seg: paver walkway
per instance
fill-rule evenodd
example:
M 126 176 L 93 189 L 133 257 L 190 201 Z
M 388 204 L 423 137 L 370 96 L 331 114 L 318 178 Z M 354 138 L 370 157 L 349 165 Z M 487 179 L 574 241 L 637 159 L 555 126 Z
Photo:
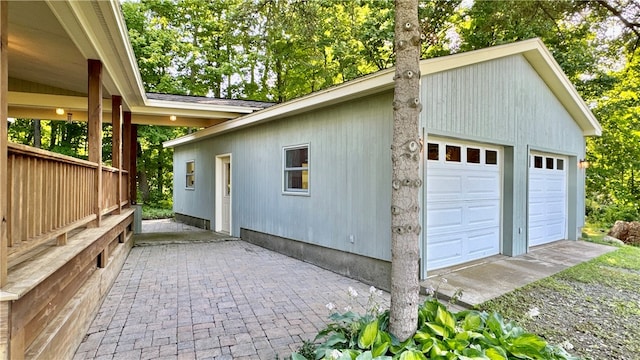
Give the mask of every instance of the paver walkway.
M 287 356 L 307 339 L 312 339 L 328 320 L 327 303 L 332 302 L 340 307 L 353 306 L 354 310 L 362 312 L 369 295 L 369 286 L 320 268 L 239 240 L 218 242 L 146 246 L 133 248 L 122 270 L 75 355 L 75 359 L 273 359 Z M 360 293 L 354 304 L 347 295 L 350 286 Z M 384 306 L 388 306 L 388 293 L 383 293 Z

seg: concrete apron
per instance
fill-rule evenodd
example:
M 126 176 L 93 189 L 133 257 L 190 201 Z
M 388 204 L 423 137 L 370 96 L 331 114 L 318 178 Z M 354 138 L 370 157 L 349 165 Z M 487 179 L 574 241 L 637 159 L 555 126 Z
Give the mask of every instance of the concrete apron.
M 438 298 L 445 301 L 450 299 L 458 288 L 463 290 L 463 296 L 456 304 L 470 308 L 526 285 L 557 273 L 563 270 L 617 249 L 616 247 L 581 241 L 563 240 L 531 248 L 527 254 L 515 257 L 498 255 L 467 263 L 446 268 L 431 271 L 427 279 L 421 282 L 421 292 L 431 287 L 438 290 Z

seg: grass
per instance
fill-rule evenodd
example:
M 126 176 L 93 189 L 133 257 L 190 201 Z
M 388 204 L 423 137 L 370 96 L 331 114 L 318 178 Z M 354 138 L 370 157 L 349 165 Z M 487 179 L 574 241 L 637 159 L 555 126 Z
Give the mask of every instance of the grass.
M 637 292 L 640 287 L 640 248 L 631 246 L 621 246 L 619 249 L 568 269 L 550 277 L 533 283 L 478 306 L 482 310 L 495 310 L 529 330 L 557 343 L 567 340 L 576 346 L 575 354 L 587 358 L 634 358 L 640 350 L 640 344 L 637 340 L 640 335 L 637 324 L 640 320 L 640 297 Z M 527 313 L 533 308 L 539 308 L 541 315 L 533 318 Z
M 142 216 L 143 220 L 162 219 L 169 218 L 173 218 L 174 214 L 172 209 L 154 207 L 147 205 L 142 205 Z

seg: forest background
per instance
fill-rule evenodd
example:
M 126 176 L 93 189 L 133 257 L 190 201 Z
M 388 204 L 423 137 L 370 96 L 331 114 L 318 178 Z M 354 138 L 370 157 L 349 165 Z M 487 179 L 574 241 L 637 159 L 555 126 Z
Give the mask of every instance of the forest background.
M 146 92 L 282 102 L 393 66 L 394 62 L 393 35 L 394 3 L 390 0 L 143 0 L 122 2 L 122 8 Z M 432 58 L 537 37 L 541 38 L 603 126 L 603 135 L 587 140 L 587 218 L 592 225 L 608 227 L 616 220 L 635 220 L 639 219 L 640 189 L 640 6 L 639 0 L 526 1 L 421 0 L 419 8 L 422 30 L 426 37 L 422 47 L 422 58 Z M 174 127 L 139 126 L 138 174 L 139 198 L 148 217 L 170 215 L 172 202 L 172 150 L 162 148 L 162 142 L 198 129 Z M 41 119 L 11 119 L 9 127 L 10 140 L 81 158 L 87 158 L 87 123 L 52 121 Z M 104 124 L 103 161 L 110 164 L 111 125 Z

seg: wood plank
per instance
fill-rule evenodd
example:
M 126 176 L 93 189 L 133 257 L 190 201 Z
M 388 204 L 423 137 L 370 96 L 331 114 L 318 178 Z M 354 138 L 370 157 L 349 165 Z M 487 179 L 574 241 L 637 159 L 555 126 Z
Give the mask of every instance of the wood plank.
M 131 135 L 131 118 L 132 114 L 128 111 L 124 111 L 123 116 L 123 158 L 123 169 L 130 173 L 131 153 L 136 151 L 133 147 L 132 142 Z M 131 178 L 128 176 L 125 183 L 124 188 L 124 196 L 126 197 L 127 203 L 130 199 L 130 193 L 129 195 L 130 184 L 129 182 Z
M 15 182 L 15 155 L 12 154 L 11 156 L 8 156 L 7 175 L 7 187 L 6 215 L 7 223 L 6 225 L 7 247 L 11 247 L 13 243 L 13 224 L 15 224 L 14 218 L 15 214 L 14 207 L 13 207 L 15 199 L 15 188 L 14 190 Z
M 50 354 L 55 354 L 61 358 L 72 358 L 77 348 L 80 344 L 97 312 L 103 299 L 115 281 L 133 244 L 133 239 L 131 235 L 122 246 L 117 247 L 108 268 L 95 271 L 82 288 L 65 307 L 58 316 L 32 344 L 27 351 L 27 357 L 31 359 L 48 359 Z
M 17 331 L 22 328 L 28 327 L 31 332 L 39 333 L 37 324 L 31 324 L 32 322 L 41 323 L 47 321 L 42 316 L 54 317 L 59 309 L 69 298 L 61 292 L 75 294 L 76 290 L 81 286 L 84 280 L 79 279 L 96 269 L 96 258 L 107 250 L 109 245 L 122 231 L 125 225 L 124 220 L 96 239 L 88 246 L 74 256 L 70 260 L 47 276 L 32 289 L 25 293 L 21 298 L 14 301 L 12 312 L 12 321 L 11 325 L 12 331 Z M 74 239 L 70 242 L 85 241 L 87 239 Z M 104 263 L 106 267 L 108 259 L 108 254 Z M 64 290 L 71 285 L 70 291 Z M 56 301 L 57 296 L 61 297 Z
M 8 261 L 11 261 L 17 257 L 53 239 L 55 239 L 64 234 L 90 223 L 95 220 L 95 214 L 91 214 L 86 217 L 56 230 L 30 238 L 29 241 L 24 242 L 14 248 L 17 250 L 12 251 L 8 257 Z
M 9 348 L 10 350 L 10 327 L 11 301 L 2 301 L 0 304 L 0 359 L 4 360 L 6 359 L 10 359 Z
M 105 220 L 105 225 L 100 228 L 88 228 L 68 239 L 68 244 L 63 247 L 53 247 L 43 256 L 37 257 L 13 266 L 9 274 L 7 283 L 0 294 L 0 301 L 7 300 L 15 300 L 23 296 L 58 269 L 68 262 L 79 253 L 92 246 L 96 238 L 105 236 L 111 232 L 111 236 L 115 237 L 118 233 L 113 230 L 117 225 L 127 226 L 133 222 L 133 209 L 127 209 L 120 215 L 109 216 Z M 94 257 L 97 256 L 97 249 L 94 253 Z
M 131 126 L 131 143 L 130 160 L 129 179 L 129 187 L 130 185 L 129 194 L 130 204 L 137 204 L 137 125 L 133 124 Z
M 121 191 L 121 174 L 120 172 L 122 168 L 122 116 L 123 118 L 122 109 L 122 98 L 116 95 L 112 95 L 112 166 L 118 170 L 117 187 L 115 191 L 118 207 L 115 213 L 120 213 L 120 201 L 122 196 Z
M 8 243 L 7 217 L 8 197 L 8 177 L 8 139 L 7 118 L 8 104 L 7 100 L 8 88 L 8 2 L 3 0 L 0 4 L 0 288 L 4 287 L 8 282 L 8 269 L 7 260 L 9 248 Z M 0 359 L 4 360 L 12 357 L 10 340 L 10 331 L 6 321 L 11 310 L 9 302 L 0 302 Z
M 98 164 L 89 161 L 76 158 L 69 156 L 56 153 L 42 149 L 40 149 L 21 144 L 13 143 L 8 143 L 8 153 L 12 154 L 21 155 L 28 157 L 33 157 L 43 159 L 47 159 L 79 166 L 87 167 L 92 168 L 96 168 Z
M 100 60 L 90 59 L 88 61 L 88 133 L 89 161 L 98 164 L 96 175 L 96 182 L 92 193 L 96 200 L 92 210 L 96 217 L 95 223 L 90 226 L 100 227 L 102 214 L 101 212 L 102 200 L 102 173 L 101 169 L 102 165 L 102 64 Z

